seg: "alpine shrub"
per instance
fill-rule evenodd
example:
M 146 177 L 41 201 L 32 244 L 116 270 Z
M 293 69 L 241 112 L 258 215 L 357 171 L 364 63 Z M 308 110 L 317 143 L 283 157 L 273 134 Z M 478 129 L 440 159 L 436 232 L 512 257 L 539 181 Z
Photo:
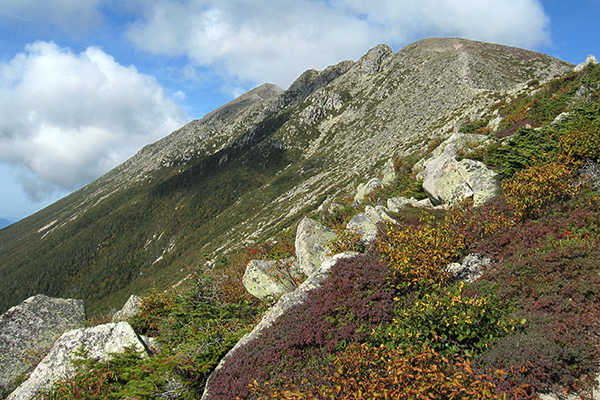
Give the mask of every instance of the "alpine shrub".
M 516 214 L 522 218 L 531 217 L 535 216 L 540 212 L 542 208 L 556 201 L 561 201 L 565 200 L 576 193 L 578 189 L 578 185 L 574 183 L 574 171 L 564 163 L 556 162 L 550 162 L 550 163 L 535 165 L 519 171 L 515 173 L 513 177 L 504 181 L 502 187 L 508 203 L 515 207 Z
M 350 344 L 363 342 L 377 326 L 389 324 L 393 316 L 394 294 L 387 282 L 389 273 L 386 265 L 366 256 L 358 256 L 351 259 L 340 260 L 331 270 L 329 276 L 320 287 L 314 289 L 304 303 L 296 306 L 289 310 L 261 333 L 261 339 L 241 347 L 235 357 L 228 358 L 222 367 L 213 374 L 210 385 L 211 395 L 216 399 L 250 398 L 249 385 L 253 382 L 270 382 L 277 385 L 287 379 L 297 385 L 315 385 L 305 381 L 306 369 L 320 376 L 329 373 L 332 366 L 331 358 L 335 352 L 343 349 Z
M 384 346 L 376 347 L 355 344 L 336 357 L 334 362 L 336 367 L 333 373 L 324 377 L 325 383 L 319 387 L 313 387 L 300 389 L 289 381 L 282 389 L 266 384 L 253 383 L 251 387 L 258 399 L 284 399 L 288 400 L 307 399 L 334 399 L 347 400 L 370 399 L 396 399 L 400 400 L 425 399 L 470 399 L 474 400 L 497 399 L 492 376 L 476 373 L 468 359 L 457 357 L 445 357 L 430 348 L 425 348 L 418 352 L 391 349 Z M 530 398 L 526 386 L 513 390 L 506 398 Z

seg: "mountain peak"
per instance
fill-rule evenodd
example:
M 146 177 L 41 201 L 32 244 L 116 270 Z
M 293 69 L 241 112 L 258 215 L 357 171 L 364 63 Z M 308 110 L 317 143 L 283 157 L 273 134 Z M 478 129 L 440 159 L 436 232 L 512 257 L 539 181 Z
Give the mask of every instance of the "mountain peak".
M 130 159 L 97 180 L 46 209 L 0 232 L 0 258 L 4 292 L 0 294 L 0 311 L 40 291 L 48 295 L 87 298 L 90 309 L 107 307 L 154 283 L 164 288 L 185 275 L 188 267 L 202 264 L 206 254 L 216 255 L 271 238 L 276 233 L 293 226 L 309 210 L 328 205 L 341 193 L 348 193 L 378 171 L 391 158 L 398 158 L 423 149 L 433 140 L 445 139 L 466 121 L 478 119 L 507 90 L 535 79 L 542 81 L 571 72 L 572 65 L 542 54 L 505 46 L 453 38 L 425 39 L 406 46 L 395 54 L 388 45 L 377 45 L 357 61 L 342 61 L 321 71 L 307 70 L 285 91 L 272 84 L 261 85 L 143 149 Z

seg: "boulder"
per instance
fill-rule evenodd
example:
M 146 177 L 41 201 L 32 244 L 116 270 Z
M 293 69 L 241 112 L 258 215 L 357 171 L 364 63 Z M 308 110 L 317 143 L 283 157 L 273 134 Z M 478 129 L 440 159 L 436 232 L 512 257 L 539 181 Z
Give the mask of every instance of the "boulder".
M 572 71 L 577 72 L 581 71 L 590 64 L 598 64 L 598 62 L 595 56 L 590 54 L 586 59 L 585 62 L 579 64 L 572 69 L 574 70 Z
M 357 192 L 353 200 L 357 203 L 361 203 L 366 197 L 368 195 L 377 189 L 383 186 L 381 180 L 378 178 L 373 178 L 365 184 L 360 183 L 357 188 Z
M 462 263 L 453 263 L 448 265 L 446 272 L 450 273 L 455 279 L 469 282 L 473 282 L 479 278 L 482 275 L 485 268 L 490 265 L 491 261 L 490 257 L 483 256 L 477 253 L 471 253 L 465 257 Z
M 583 182 L 587 182 L 596 190 L 600 190 L 600 165 L 594 161 L 588 160 L 584 165 L 584 166 L 579 169 L 578 173 Z
M 112 317 L 111 322 L 116 322 L 125 321 L 136 314 L 139 313 L 142 300 L 139 296 L 131 295 L 121 310 L 117 311 Z
M 77 358 L 79 351 L 83 350 L 88 358 L 93 358 L 101 360 L 109 359 L 111 353 L 124 352 L 125 348 L 133 346 L 136 350 L 145 352 L 145 348 L 129 324 L 124 322 L 106 324 L 88 328 L 82 328 L 65 332 L 54 344 L 51 350 L 30 375 L 29 379 L 24 382 L 12 393 L 8 396 L 6 400 L 28 400 L 34 398 L 42 389 L 49 388 L 57 379 L 70 376 L 74 371 L 71 361 Z
M 388 160 L 385 164 L 383 170 L 383 176 L 381 180 L 381 184 L 384 186 L 388 186 L 395 182 L 396 180 L 396 171 L 394 166 L 394 162 L 392 159 L 388 159 Z
M 335 233 L 328 228 L 316 221 L 309 218 L 304 218 L 299 224 L 296 235 L 295 246 L 298 267 L 301 272 L 308 277 L 317 269 L 321 266 L 321 264 L 327 257 L 327 251 L 325 244 L 337 238 Z
M 416 200 L 413 196 L 409 199 L 404 197 L 393 197 L 387 200 L 387 206 L 390 211 L 395 212 L 399 212 L 403 207 L 410 206 L 418 208 L 433 208 L 433 204 L 431 202 L 429 198 L 421 200 Z
M 382 206 L 378 206 L 374 207 L 370 206 L 365 206 L 365 212 L 355 215 L 349 222 L 346 227 L 346 229 L 355 231 L 359 233 L 363 242 L 367 243 L 375 239 L 378 230 L 377 226 L 378 222 L 387 221 L 398 223 L 388 215 L 389 210 Z
M 275 261 L 253 260 L 248 263 L 243 277 L 242 282 L 247 291 L 254 296 L 265 302 L 271 302 L 286 293 L 293 291 L 296 287 L 295 282 L 299 275 L 295 272 L 294 259 Z
M 360 203 L 370 194 L 377 189 L 383 187 L 388 186 L 392 184 L 396 181 L 396 173 L 393 159 L 389 158 L 384 165 L 381 172 L 382 174 L 382 178 L 373 178 L 366 183 L 367 184 L 363 183 L 358 185 L 356 194 L 354 198 L 354 203 Z
M 14 389 L 13 383 L 16 378 L 30 372 L 50 348 L 56 339 L 66 331 L 73 329 L 81 325 L 85 319 L 85 312 L 83 300 L 53 298 L 43 295 L 37 295 L 27 299 L 20 304 L 11 308 L 0 316 L 0 393 L 8 393 Z
M 475 206 L 479 205 L 495 196 L 498 186 L 498 174 L 490 170 L 481 162 L 468 159 L 456 160 L 457 150 L 469 144 L 476 145 L 488 139 L 483 135 L 455 133 L 434 151 L 432 157 L 424 162 L 425 169 L 418 174 L 423 180 L 423 187 L 430 197 L 434 205 L 445 204 L 450 204 L 458 200 L 466 198 L 472 198 Z

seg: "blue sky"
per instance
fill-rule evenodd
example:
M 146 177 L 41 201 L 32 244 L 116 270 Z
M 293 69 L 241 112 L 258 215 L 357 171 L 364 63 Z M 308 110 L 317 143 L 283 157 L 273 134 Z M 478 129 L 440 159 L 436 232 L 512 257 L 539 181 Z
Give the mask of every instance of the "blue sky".
M 155 141 L 193 119 L 199 118 L 240 94 L 267 81 L 285 88 L 307 68 L 321 69 L 345 59 L 357 59 L 378 43 L 387 43 L 395 50 L 418 39 L 434 36 L 455 36 L 516 46 L 543 52 L 575 64 L 583 62 L 589 53 L 600 57 L 600 0 L 426 0 L 114 0 L 0 0 L 0 218 L 16 220 L 31 214 L 98 177 L 131 156 L 144 145 Z

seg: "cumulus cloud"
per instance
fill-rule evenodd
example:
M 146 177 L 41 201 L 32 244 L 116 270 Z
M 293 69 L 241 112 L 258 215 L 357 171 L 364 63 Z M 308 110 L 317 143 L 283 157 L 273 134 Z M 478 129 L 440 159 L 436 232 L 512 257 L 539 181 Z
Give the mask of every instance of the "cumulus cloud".
M 118 64 L 112 57 L 95 47 L 90 47 L 78 54 L 49 42 L 40 42 L 29 45 L 9 62 L 0 63 L 0 161 L 13 165 L 25 167 L 27 172 L 23 174 L 22 183 L 31 198 L 37 200 L 56 190 L 71 190 L 97 177 L 131 156 L 143 145 L 156 140 L 182 125 L 188 118 L 177 104 L 166 95 L 154 78 L 141 74 L 133 66 L 127 67 Z
M 269 82 L 286 85 L 308 67 L 320 68 L 349 56 L 355 56 L 372 42 L 368 26 L 359 20 L 335 11 L 321 1 L 276 1 L 264 0 L 242 1 L 215 1 L 194 0 L 187 2 L 157 1 L 146 16 L 131 27 L 128 33 L 129 38 L 141 48 L 157 54 L 186 55 L 195 66 L 210 66 L 213 72 L 221 71 L 231 76 L 256 83 Z
M 194 66 L 209 66 L 230 76 L 255 83 L 272 82 L 284 87 L 307 68 L 322 68 L 346 58 L 356 58 L 378 43 L 387 43 L 396 48 L 413 40 L 429 36 L 457 36 L 530 48 L 549 43 L 548 19 L 539 0 L 434 0 L 418 2 L 410 0 L 277 0 L 191 0 L 183 2 L 175 0 L 137 0 L 145 3 L 145 14 L 130 27 L 127 37 L 140 48 L 156 54 L 187 56 Z

